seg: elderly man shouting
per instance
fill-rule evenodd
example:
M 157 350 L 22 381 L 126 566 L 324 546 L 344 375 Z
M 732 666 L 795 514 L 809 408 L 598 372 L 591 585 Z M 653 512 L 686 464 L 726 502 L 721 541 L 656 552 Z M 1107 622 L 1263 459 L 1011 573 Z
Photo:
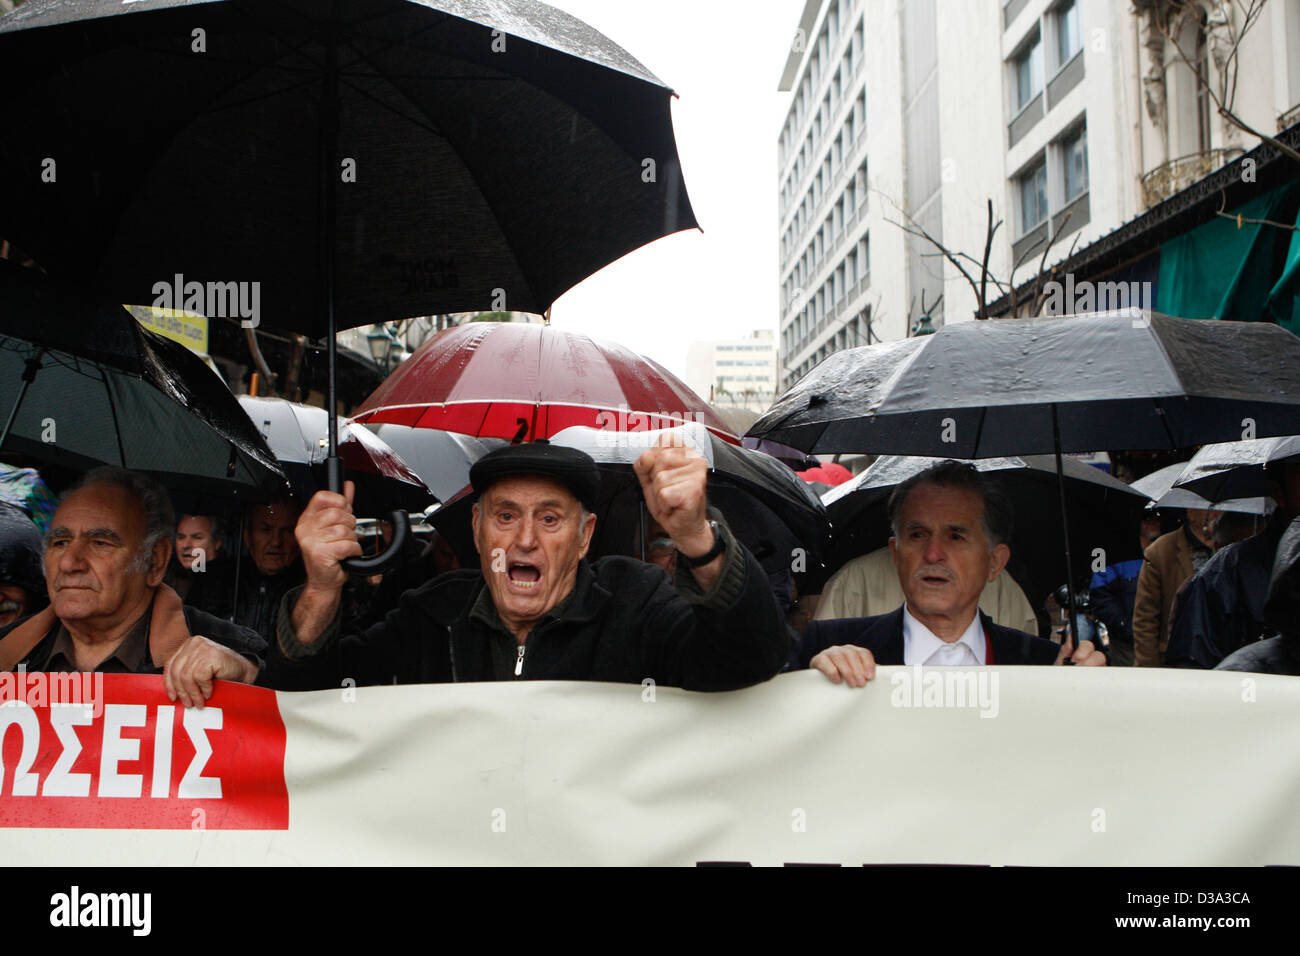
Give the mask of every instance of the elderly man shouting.
M 906 602 L 892 613 L 872 617 L 813 622 L 806 631 L 791 664 L 821 670 L 831 681 L 861 687 L 874 678 L 876 665 L 1060 664 L 1069 657 L 1076 664 L 1105 665 L 1105 656 L 1086 640 L 1074 654 L 1068 641 L 1063 646 L 1011 628 L 999 626 L 978 609 L 984 587 L 1002 573 L 1010 556 L 1011 505 L 996 483 L 966 463 L 945 460 L 897 485 L 890 499 L 891 550 Z
M 399 607 L 362 634 L 338 635 L 338 611 L 345 574 L 338 562 L 359 553 L 349 494 L 316 493 L 299 521 L 296 532 L 307 568 L 307 584 L 286 596 L 281 607 L 277 647 L 273 647 L 263 682 L 275 687 L 326 687 L 350 678 L 360 684 L 537 679 L 655 683 L 699 690 L 735 689 L 770 678 L 780 670 L 788 651 L 788 634 L 761 567 L 724 525 L 707 520 L 705 461 L 690 449 L 663 443 L 645 451 L 635 465 L 648 509 L 679 551 L 674 580 L 656 566 L 616 555 L 588 562 L 600 472 L 590 457 L 573 449 L 538 443 L 501 448 L 481 458 L 470 471 L 471 484 L 479 496 L 473 511 L 473 531 L 482 569 L 450 571 L 403 595 Z
M 256 633 L 182 605 L 180 597 L 161 582 L 172 550 L 173 513 L 166 491 L 150 479 L 119 468 L 105 467 L 93 470 L 62 498 L 44 538 L 44 573 L 51 606 L 0 633 L 0 671 L 22 666 L 31 671 L 94 671 L 141 674 L 162 673 L 169 696 L 187 706 L 201 706 L 212 693 L 214 679 L 250 682 L 256 678 L 264 643 Z

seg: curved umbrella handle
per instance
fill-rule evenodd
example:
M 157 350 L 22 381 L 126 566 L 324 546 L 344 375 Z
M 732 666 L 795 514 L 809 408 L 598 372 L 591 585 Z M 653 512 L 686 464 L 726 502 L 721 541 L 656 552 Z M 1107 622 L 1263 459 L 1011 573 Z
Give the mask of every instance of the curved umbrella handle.
M 387 548 L 379 554 L 369 557 L 344 559 L 341 563 L 342 567 L 350 573 L 367 574 L 383 573 L 396 564 L 410 531 L 409 517 L 407 511 L 398 509 L 391 512 L 389 517 L 393 525 L 393 536 Z

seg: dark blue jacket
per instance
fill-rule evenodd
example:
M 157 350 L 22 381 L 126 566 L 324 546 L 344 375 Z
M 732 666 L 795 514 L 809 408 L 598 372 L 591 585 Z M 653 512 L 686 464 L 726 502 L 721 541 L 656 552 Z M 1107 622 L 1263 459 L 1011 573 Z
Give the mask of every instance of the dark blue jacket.
M 816 654 L 832 646 L 851 644 L 868 648 L 879 665 L 904 665 L 903 610 L 901 606 L 892 613 L 870 617 L 837 619 L 812 622 L 793 651 L 787 670 L 805 669 Z M 1018 630 L 996 625 L 985 612 L 979 611 L 985 637 L 992 645 L 995 665 L 1021 664 L 1052 665 L 1060 652 L 1059 645 Z

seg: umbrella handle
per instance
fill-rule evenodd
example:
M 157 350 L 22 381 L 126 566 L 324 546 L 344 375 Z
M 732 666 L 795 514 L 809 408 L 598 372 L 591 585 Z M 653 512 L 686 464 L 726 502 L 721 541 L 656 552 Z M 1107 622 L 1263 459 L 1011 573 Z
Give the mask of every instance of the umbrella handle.
M 409 517 L 407 511 L 398 509 L 391 512 L 389 516 L 393 526 L 393 535 L 388 547 L 379 554 L 365 558 L 346 558 L 341 563 L 342 567 L 350 573 L 371 575 L 384 572 L 397 563 L 410 531 Z

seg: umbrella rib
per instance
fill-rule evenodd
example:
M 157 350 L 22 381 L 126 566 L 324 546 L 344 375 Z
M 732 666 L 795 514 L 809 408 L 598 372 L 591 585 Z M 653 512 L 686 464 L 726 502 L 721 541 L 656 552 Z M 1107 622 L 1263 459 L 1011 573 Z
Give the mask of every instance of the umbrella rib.
M 1169 447 L 1173 449 L 1177 448 L 1176 440 L 1169 428 L 1168 417 L 1160 403 L 1160 401 L 1157 397 L 1153 402 L 1169 442 Z
M 340 77 L 340 82 L 356 93 L 368 99 L 406 121 L 446 141 L 446 136 L 439 130 L 418 117 L 410 116 L 392 105 L 383 101 L 371 93 L 349 82 L 346 78 Z

